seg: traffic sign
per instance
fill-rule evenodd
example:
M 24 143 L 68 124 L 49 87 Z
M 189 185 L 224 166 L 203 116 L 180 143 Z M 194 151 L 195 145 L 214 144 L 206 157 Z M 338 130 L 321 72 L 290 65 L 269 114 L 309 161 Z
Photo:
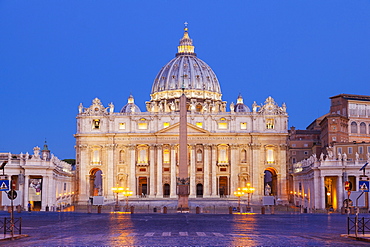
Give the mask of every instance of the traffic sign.
M 14 190 L 12 190 L 7 193 L 8 194 L 8 198 L 11 200 L 13 200 L 17 198 L 17 192 Z
M 359 181 L 359 189 L 364 192 L 369 192 L 369 181 Z
M 0 180 L 0 191 L 6 191 L 10 190 L 9 181 L 10 180 Z

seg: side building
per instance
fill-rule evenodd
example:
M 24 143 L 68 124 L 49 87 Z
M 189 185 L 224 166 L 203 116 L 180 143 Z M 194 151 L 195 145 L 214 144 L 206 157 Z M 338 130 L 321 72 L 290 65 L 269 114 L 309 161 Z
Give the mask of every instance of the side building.
M 177 200 L 176 181 L 178 171 L 179 117 L 179 99 L 183 92 L 187 99 L 187 123 L 190 191 L 189 200 L 210 199 L 226 200 L 234 197 L 233 192 L 249 183 L 256 188 L 252 201 L 260 203 L 268 184 L 271 188 L 271 193 L 279 202 L 287 202 L 286 142 L 288 133 L 287 128 L 288 115 L 284 103 L 281 107 L 269 96 L 261 106 L 254 102 L 251 110 L 244 102 L 242 96 L 238 96 L 236 103 L 227 104 L 222 98 L 221 88 L 218 80 L 212 69 L 194 53 L 194 47 L 186 28 L 180 42 L 176 56 L 161 69 L 153 82 L 150 101 L 146 102 L 146 111 L 142 112 L 134 101 L 134 97 L 130 94 L 127 104 L 123 106 L 119 112 L 115 112 L 113 102 L 106 106 L 96 97 L 89 107 L 79 106 L 79 112 L 77 116 L 76 151 L 76 161 L 78 176 L 78 202 L 83 205 L 93 196 L 104 196 L 107 203 L 112 202 L 114 197 L 111 187 L 120 186 L 129 188 L 138 200 Z
M 61 209 L 73 203 L 75 194 L 74 190 L 75 176 L 72 165 L 60 160 L 49 151 L 46 143 L 42 150 L 38 147 L 33 148 L 34 154 L 29 154 L 28 152 L 24 154 L 0 153 L 0 162 L 2 165 L 5 161 L 4 173 L 10 181 L 10 185 L 17 193 L 17 197 L 14 201 L 14 207 L 19 205 L 27 211 L 29 202 L 31 205 L 31 209 L 36 211 L 55 210 Z M 10 201 L 3 190 L 1 200 L 1 206 L 10 206 Z
M 320 146 L 311 156 L 290 164 L 291 177 L 294 181 L 290 190 L 293 200 L 299 193 L 308 195 L 311 207 L 322 209 L 327 208 L 332 208 L 337 211 L 345 204 L 345 200 L 348 199 L 344 189 L 344 182 L 349 181 L 352 186 L 351 191 L 359 191 L 360 176 L 364 175 L 360 169 L 366 162 L 370 162 L 370 96 L 346 94 L 340 94 L 330 98 L 331 104 L 329 113 L 315 120 L 307 129 L 308 131 L 314 129 L 319 130 L 320 134 L 319 142 Z M 295 203 L 301 204 L 305 200 L 294 200 Z M 365 175 L 370 177 L 369 169 L 368 168 Z M 290 155 L 292 150 L 289 145 L 290 151 Z M 357 193 L 352 193 L 352 197 Z M 291 155 L 288 159 L 292 159 Z M 311 195 L 315 195 L 314 199 Z

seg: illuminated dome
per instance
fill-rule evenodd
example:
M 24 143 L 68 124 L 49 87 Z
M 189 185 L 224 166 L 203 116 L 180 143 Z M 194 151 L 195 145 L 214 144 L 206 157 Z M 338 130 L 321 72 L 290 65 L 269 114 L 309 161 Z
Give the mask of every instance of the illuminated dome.
M 182 95 L 182 91 L 184 88 L 184 92 L 188 99 L 195 99 L 198 101 L 211 100 L 212 102 L 219 101 L 221 102 L 221 91 L 219 83 L 215 73 L 213 71 L 205 62 L 198 58 L 194 51 L 194 47 L 192 41 L 189 36 L 187 27 L 185 25 L 184 34 L 178 47 L 178 52 L 175 58 L 170 61 L 160 70 L 153 83 L 151 94 L 151 101 L 156 101 L 177 99 Z
M 248 106 L 247 106 L 243 103 L 243 99 L 240 93 L 237 99 L 237 105 L 236 103 L 234 111 L 237 112 L 250 112 L 250 110 Z
M 134 98 L 131 94 L 128 99 L 128 103 L 124 106 L 122 108 L 120 112 L 121 113 L 130 113 L 141 112 L 140 108 L 134 103 Z

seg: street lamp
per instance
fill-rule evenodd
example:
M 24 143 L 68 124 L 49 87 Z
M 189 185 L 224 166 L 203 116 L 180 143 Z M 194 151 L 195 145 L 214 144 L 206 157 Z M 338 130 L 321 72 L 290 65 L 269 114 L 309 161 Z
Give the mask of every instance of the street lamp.
M 126 213 L 128 210 L 128 197 L 132 195 L 133 195 L 133 191 L 130 191 L 129 188 L 125 188 L 127 189 L 122 191 L 123 194 L 126 198 Z
M 238 197 L 238 210 L 240 213 L 240 197 L 244 195 L 245 194 L 244 191 L 241 190 L 241 188 L 238 188 L 238 190 L 234 192 L 234 195 Z
M 246 192 L 248 196 L 248 201 L 247 212 L 250 212 L 251 211 L 250 204 L 251 194 L 254 193 L 255 189 L 256 188 L 252 187 L 250 183 L 247 183 L 247 186 L 242 188 L 242 190 L 245 194 Z
M 119 211 L 118 198 L 118 194 L 124 191 L 124 188 L 122 187 L 112 187 L 112 191 L 116 194 L 116 198 L 115 209 L 114 211 Z

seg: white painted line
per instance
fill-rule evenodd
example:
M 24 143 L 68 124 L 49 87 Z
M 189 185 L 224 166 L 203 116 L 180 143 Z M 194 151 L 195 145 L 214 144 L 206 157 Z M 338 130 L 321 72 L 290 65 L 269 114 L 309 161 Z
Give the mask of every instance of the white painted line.
M 179 235 L 182 236 L 188 236 L 188 232 L 179 232 Z
M 199 236 L 206 236 L 205 232 L 197 232 L 195 233 Z
M 171 232 L 164 232 L 163 231 L 162 236 L 171 236 Z

